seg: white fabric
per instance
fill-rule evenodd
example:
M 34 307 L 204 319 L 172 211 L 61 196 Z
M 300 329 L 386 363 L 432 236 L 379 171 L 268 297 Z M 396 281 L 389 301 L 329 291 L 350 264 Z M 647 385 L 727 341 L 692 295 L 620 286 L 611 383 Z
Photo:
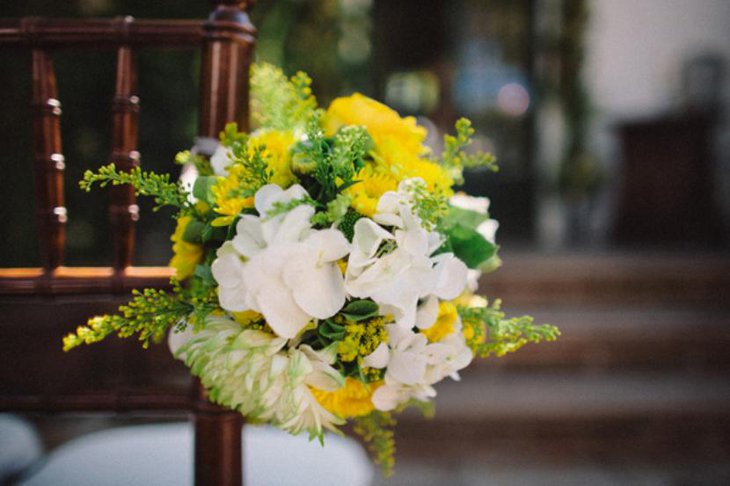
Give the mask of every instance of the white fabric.
M 4 484 L 5 480 L 19 473 L 36 461 L 42 456 L 42 444 L 32 425 L 12 414 L 0 414 L 0 484 Z
M 193 484 L 193 428 L 191 423 L 176 423 L 125 427 L 93 433 L 67 443 L 52 453 L 44 466 L 35 475 L 18 484 L 24 486 L 149 486 L 184 486 Z M 370 485 L 373 475 L 373 469 L 364 451 L 354 440 L 327 435 L 324 448 L 315 441 L 309 442 L 304 435 L 295 437 L 275 429 L 264 427 L 245 426 L 243 436 L 243 460 L 244 482 L 245 486 L 320 486 L 324 485 L 361 486 Z

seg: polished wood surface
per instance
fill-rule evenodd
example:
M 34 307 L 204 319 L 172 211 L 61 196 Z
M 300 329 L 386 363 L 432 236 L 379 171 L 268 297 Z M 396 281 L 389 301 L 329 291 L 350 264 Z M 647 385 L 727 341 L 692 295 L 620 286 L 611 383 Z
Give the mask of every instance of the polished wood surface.
M 121 46 L 117 52 L 117 64 L 115 94 L 112 105 L 112 152 L 109 160 L 121 170 L 128 171 L 140 165 L 140 155 L 137 150 L 139 101 L 137 94 L 137 67 L 134 51 L 128 46 Z M 110 186 L 110 202 L 109 213 L 114 245 L 114 269 L 119 273 L 131 265 L 134 248 L 135 223 L 140 217 L 133 186 Z
M 115 92 L 111 104 L 112 120 L 110 161 L 123 171 L 139 166 L 141 159 L 138 147 L 138 120 L 141 104 L 137 90 L 137 48 L 201 48 L 199 115 L 198 136 L 215 139 L 228 122 L 236 121 L 241 129 L 248 129 L 249 70 L 256 34 L 246 12 L 254 2 L 212 1 L 212 12 L 207 20 L 137 20 L 129 16 L 112 19 L 66 19 L 32 18 L 0 20 L 0 47 L 19 47 L 29 49 L 32 61 L 33 152 L 41 268 L 0 268 L 0 336 L 0 356 L 13 366 L 0 366 L 0 411 L 88 412 L 97 411 L 115 412 L 154 411 L 193 413 L 195 426 L 195 480 L 197 485 L 241 485 L 241 414 L 209 404 L 200 386 L 181 362 L 172 359 L 166 346 L 158 345 L 144 351 L 135 340 L 110 340 L 65 354 L 61 349 L 61 337 L 96 314 L 114 312 L 119 305 L 127 301 L 132 288 L 167 288 L 172 271 L 164 267 L 133 267 L 135 232 L 139 211 L 133 189 L 125 186 L 109 187 L 109 212 L 114 248 L 110 267 L 67 267 L 63 265 L 66 220 L 63 177 L 66 162 L 62 153 L 60 117 L 61 109 L 51 53 L 61 49 L 111 49 L 117 53 Z

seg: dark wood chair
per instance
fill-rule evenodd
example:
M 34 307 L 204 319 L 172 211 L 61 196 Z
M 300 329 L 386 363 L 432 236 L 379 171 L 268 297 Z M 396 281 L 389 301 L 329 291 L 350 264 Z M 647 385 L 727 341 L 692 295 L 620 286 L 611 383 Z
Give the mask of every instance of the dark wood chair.
M 131 266 L 134 249 L 135 222 L 139 216 L 133 191 L 128 187 L 111 187 L 109 214 L 114 240 L 114 259 L 111 267 L 64 267 L 63 260 L 67 214 L 64 205 L 63 171 L 65 167 L 60 132 L 61 110 L 51 52 L 63 49 L 108 49 L 117 51 L 116 89 L 112 104 L 112 148 L 109 160 L 125 170 L 140 164 L 137 140 L 139 103 L 135 51 L 141 47 L 202 49 L 198 136 L 204 142 L 216 137 L 228 121 L 248 128 L 248 72 L 256 35 L 246 12 L 246 0 L 212 0 L 213 10 L 207 21 L 137 20 L 130 17 L 99 20 L 68 20 L 37 18 L 0 20 L 0 47 L 20 47 L 28 50 L 32 59 L 32 92 L 35 193 L 42 268 L 0 268 L 0 411 L 33 412 L 192 412 L 195 426 L 195 480 L 198 485 L 234 485 L 242 483 L 240 431 L 242 424 L 240 415 L 211 405 L 182 365 L 172 359 L 165 345 L 142 351 L 137 343 L 117 340 L 65 354 L 61 350 L 61 337 L 94 314 L 112 311 L 128 298 L 131 288 L 167 287 L 171 273 L 167 268 Z

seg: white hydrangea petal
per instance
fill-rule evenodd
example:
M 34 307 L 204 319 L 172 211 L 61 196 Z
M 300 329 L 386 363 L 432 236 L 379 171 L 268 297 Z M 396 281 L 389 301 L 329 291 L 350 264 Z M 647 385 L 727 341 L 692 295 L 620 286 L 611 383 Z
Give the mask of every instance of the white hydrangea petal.
M 404 223 L 402 218 L 399 215 L 391 213 L 377 213 L 373 216 L 373 220 L 379 224 L 385 226 L 390 226 L 400 228 L 404 227 Z
M 289 289 L 283 283 L 280 285 L 274 285 L 268 286 L 256 294 L 256 300 L 259 310 L 265 317 L 268 324 L 277 335 L 289 339 L 294 338 L 308 323 L 311 319 L 296 303 Z
M 283 189 L 279 186 L 275 184 L 268 184 L 261 187 L 256 193 L 254 197 L 254 206 L 261 217 L 266 217 L 267 213 L 272 209 L 274 204 L 283 192 Z
M 443 254 L 434 269 L 438 276 L 438 279 L 433 293 L 444 300 L 452 300 L 459 296 L 463 291 L 467 282 L 467 275 L 468 269 L 462 261 L 450 254 Z
M 334 264 L 327 264 L 317 267 L 313 265 L 314 252 L 308 252 L 297 259 L 293 259 L 283 269 L 282 273 L 283 279 L 290 291 L 297 305 L 305 312 L 311 316 L 320 319 L 326 319 L 337 313 L 345 303 L 346 295 L 343 277 L 338 267 Z
M 230 154 L 230 150 L 219 143 L 217 147 L 210 159 L 210 163 L 212 168 L 215 175 L 220 176 L 227 176 L 227 168 L 231 161 Z
M 316 263 L 321 264 L 338 260 L 346 256 L 350 251 L 350 244 L 347 239 L 341 231 L 334 229 L 327 229 L 314 232 L 309 235 L 305 242 L 309 247 L 315 250 L 317 254 Z
M 427 300 L 418 307 L 416 318 L 416 326 L 420 329 L 428 329 L 435 323 L 439 312 L 439 300 L 434 296 L 429 296 Z
M 242 284 L 243 266 L 237 253 L 224 253 L 215 259 L 211 265 L 211 271 L 216 282 L 223 287 L 236 287 Z
M 281 220 L 277 219 L 264 222 L 265 233 L 268 244 L 280 244 L 284 243 L 297 242 L 304 238 L 309 232 L 311 228 L 310 220 L 316 211 L 311 205 L 300 205 L 285 214 Z M 269 232 L 269 228 L 276 229 Z
M 429 243 L 428 232 L 419 228 L 406 231 L 397 230 L 395 234 L 398 247 L 403 249 L 412 255 L 426 255 L 429 249 Z
M 409 351 L 393 353 L 388 364 L 387 374 L 399 382 L 408 385 L 412 385 L 421 381 L 426 371 L 426 359 L 419 354 Z
M 452 196 L 449 200 L 449 202 L 452 206 L 467 210 L 474 211 L 480 214 L 487 214 L 490 203 L 489 199 L 485 197 L 478 197 L 470 196 L 462 192 L 460 192 Z
M 383 342 L 379 344 L 377 348 L 370 354 L 363 358 L 363 365 L 367 367 L 379 369 L 385 368 L 388 364 L 389 358 L 389 349 L 387 344 Z
M 384 229 L 369 218 L 361 218 L 354 224 L 353 245 L 360 252 L 368 257 L 373 257 L 384 240 L 393 239 L 393 235 Z
M 384 385 L 376 389 L 371 398 L 373 404 L 377 410 L 385 412 L 395 409 L 401 403 L 401 395 L 396 388 Z
M 263 233 L 260 219 L 251 215 L 243 215 L 236 225 L 236 234 L 231 243 L 238 253 L 248 258 L 252 257 L 266 247 L 266 242 Z

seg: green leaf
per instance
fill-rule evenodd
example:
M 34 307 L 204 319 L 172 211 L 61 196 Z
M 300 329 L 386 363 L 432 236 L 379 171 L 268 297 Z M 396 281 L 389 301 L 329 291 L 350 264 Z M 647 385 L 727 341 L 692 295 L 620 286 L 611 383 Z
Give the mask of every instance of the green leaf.
M 200 244 L 204 241 L 203 234 L 207 226 L 206 224 L 200 221 L 193 219 L 186 225 L 185 230 L 183 234 L 183 240 L 190 243 Z
M 488 241 L 479 233 L 474 229 L 461 224 L 458 224 L 451 227 L 446 230 L 448 242 L 451 246 L 456 257 L 463 261 L 468 267 L 474 269 L 478 268 L 480 264 L 495 255 L 498 247 L 494 244 Z
M 209 204 L 213 204 L 214 202 L 212 196 L 211 188 L 215 185 L 217 181 L 217 177 L 213 176 L 205 176 L 196 178 L 193 188 L 193 196 L 199 200 L 203 201 Z
M 356 322 L 370 318 L 378 314 L 379 307 L 376 303 L 370 300 L 355 300 L 346 305 L 341 312 L 348 319 Z
M 475 228 L 485 221 L 489 220 L 489 215 L 480 213 L 476 211 L 461 208 L 454 206 L 449 206 L 447 219 L 450 224 L 462 224 L 468 227 Z
M 339 341 L 344 339 L 346 332 L 344 326 L 337 324 L 330 320 L 326 320 L 321 323 L 317 329 L 318 333 L 323 337 L 331 341 Z

